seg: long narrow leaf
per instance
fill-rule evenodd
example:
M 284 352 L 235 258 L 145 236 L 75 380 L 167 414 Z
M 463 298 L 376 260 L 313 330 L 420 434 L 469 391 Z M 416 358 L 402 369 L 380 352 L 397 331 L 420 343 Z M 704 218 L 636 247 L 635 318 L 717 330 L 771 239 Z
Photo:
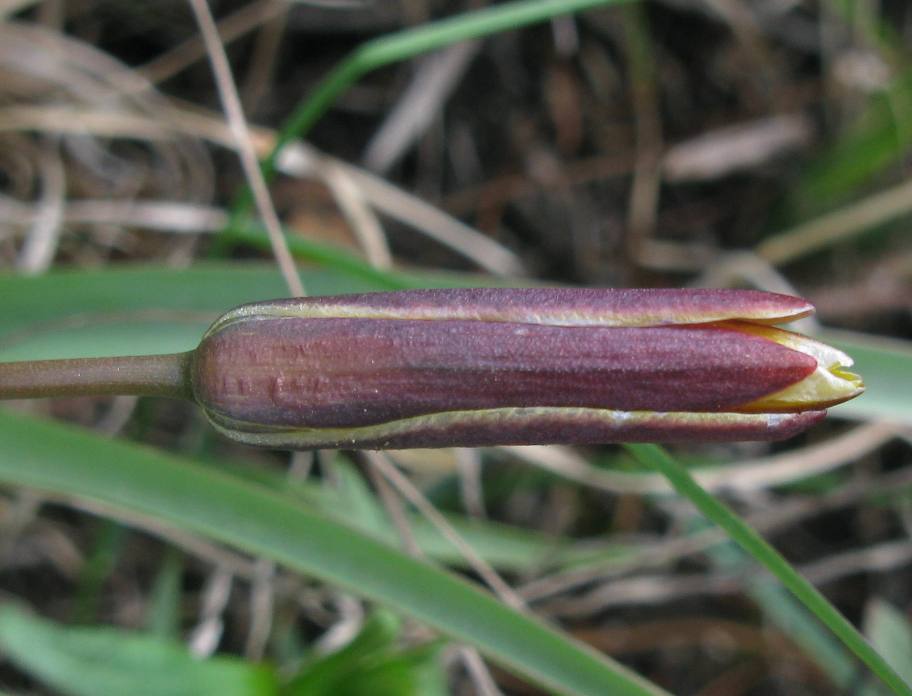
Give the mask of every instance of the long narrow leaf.
M 912 696 L 912 685 L 907 684 L 884 659 L 815 587 L 798 573 L 786 560 L 755 531 L 723 503 L 700 487 L 686 469 L 669 456 L 660 446 L 632 444 L 626 446 L 640 462 L 662 473 L 680 494 L 689 499 L 704 516 L 725 531 L 730 537 L 769 571 L 836 636 L 885 684 L 897 695 Z
M 35 617 L 9 604 L 0 608 L 0 652 L 21 668 L 55 687 L 58 693 L 79 696 L 173 696 L 177 694 L 218 694 L 222 696 L 276 696 L 279 692 L 275 670 L 264 665 L 256 665 L 235 657 L 220 656 L 205 660 L 198 660 L 179 642 L 107 627 L 64 627 Z
M 287 292 L 280 275 L 272 265 L 212 263 L 181 269 L 150 267 L 129 267 L 112 270 L 58 271 L 31 277 L 0 273 L 0 296 L 3 300 L 3 320 L 0 324 L 0 360 L 11 360 L 175 352 L 195 347 L 208 324 L 226 309 L 247 302 L 286 296 Z M 313 295 L 384 290 L 389 286 L 375 279 L 338 272 L 308 269 L 300 274 Z M 486 284 L 484 279 L 471 276 L 407 275 L 403 283 L 433 287 Z
M 106 440 L 77 429 L 0 410 L 0 482 L 30 486 L 60 494 L 80 496 L 141 513 L 285 565 L 401 611 L 455 639 L 477 646 L 487 657 L 554 690 L 574 694 L 657 694 L 660 690 L 619 665 L 533 619 L 508 608 L 474 586 L 439 569 L 405 555 L 346 526 L 317 515 L 268 490 L 206 466 L 129 443 Z

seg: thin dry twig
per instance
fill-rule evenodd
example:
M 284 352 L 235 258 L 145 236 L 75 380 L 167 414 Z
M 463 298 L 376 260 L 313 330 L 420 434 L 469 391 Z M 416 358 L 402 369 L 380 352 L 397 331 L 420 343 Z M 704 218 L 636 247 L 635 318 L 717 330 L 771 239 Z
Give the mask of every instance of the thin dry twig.
M 459 473 L 460 489 L 464 506 L 469 515 L 478 518 L 485 518 L 486 516 L 482 483 L 482 465 L 479 450 L 472 448 L 456 448 L 455 453 L 456 461 Z
M 41 131 L 50 133 L 83 135 L 87 133 L 110 137 L 128 137 L 153 141 L 168 141 L 174 137 L 175 129 L 173 125 L 144 115 L 118 112 L 107 112 L 79 106 L 66 107 L 45 105 L 39 106 L 28 106 L 18 105 L 0 108 L 0 131 Z M 232 142 L 223 137 L 219 142 L 231 148 Z
M 563 571 L 530 582 L 518 590 L 530 601 L 594 581 L 602 577 L 614 577 L 639 569 L 664 565 L 687 555 L 701 551 L 724 540 L 724 534 L 720 530 L 713 528 L 690 536 L 672 539 L 664 543 L 651 545 L 647 552 L 627 561 Z M 766 460 L 776 469 L 792 469 L 795 465 L 819 467 L 821 471 L 829 470 L 841 460 L 849 460 L 860 457 L 883 444 L 884 440 L 903 434 L 901 429 L 880 424 L 857 428 L 843 437 L 797 454 L 797 460 L 792 462 L 793 453 L 756 460 L 756 475 L 762 477 Z M 846 505 L 861 497 L 874 494 L 880 490 L 887 492 L 908 483 L 911 474 L 901 471 L 877 484 L 864 482 L 848 486 L 822 498 L 790 500 L 748 517 L 748 523 L 758 531 L 767 532 L 786 527 L 804 517 Z M 724 487 L 736 493 L 750 491 L 757 480 L 750 482 L 743 491 L 739 491 L 734 484 L 739 480 L 735 477 Z M 774 470 L 772 479 L 778 478 Z
M 876 261 L 860 265 L 855 279 L 848 281 L 844 278 L 828 278 L 826 283 L 804 291 L 805 296 L 810 297 L 820 313 L 829 317 L 869 317 L 873 314 L 904 311 L 912 312 L 912 249 L 905 248 L 900 244 Z
M 279 55 L 279 50 L 286 26 L 289 7 L 289 3 L 281 3 L 285 6 L 283 11 L 263 22 L 256 37 L 249 67 L 245 76 L 242 91 L 242 103 L 248 113 L 256 113 L 258 105 L 270 88 L 272 74 L 276 67 L 276 61 Z
M 368 453 L 368 471 L 372 481 L 380 494 L 384 506 L 397 530 L 404 549 L 410 555 L 423 558 L 424 554 L 417 542 L 408 521 L 405 509 L 400 500 L 395 494 L 384 468 L 396 470 L 394 466 L 379 453 Z M 480 694 L 487 696 L 500 696 L 500 692 L 477 650 L 470 646 L 459 646 L 458 654 Z M 414 488 L 415 493 L 436 513 L 436 509 Z M 396 483 L 392 483 L 407 499 L 411 497 Z M 451 539 L 458 546 L 459 534 L 450 528 L 456 539 Z M 447 536 L 446 531 L 438 527 L 443 535 Z M 467 556 L 467 560 L 472 564 L 471 558 Z M 401 479 L 408 483 L 404 475 Z
M 500 576 L 459 534 L 408 478 L 399 472 L 383 453 L 370 451 L 364 454 L 373 466 L 408 500 L 413 504 L 426 519 L 449 541 L 459 550 L 469 565 L 497 595 L 504 603 L 519 610 L 525 609 L 525 602 Z
M 406 553 L 414 557 L 422 557 L 422 552 L 411 527 L 403 504 L 400 498 L 396 496 L 391 485 L 376 466 L 369 460 L 367 470 L 370 478 L 380 497 L 382 503 L 399 536 L 401 544 Z
M 65 531 L 57 522 L 39 517 L 25 530 L 18 531 L 15 539 L 10 538 L 14 543 L 9 552 L 0 550 L 0 562 L 7 573 L 39 567 L 46 564 L 62 577 L 77 583 L 83 575 L 86 559 L 76 540 Z M 0 516 L 6 517 L 9 509 L 4 500 L 0 498 Z M 0 535 L 0 548 L 4 538 Z
M 271 200 L 265 179 L 262 174 L 251 137 L 224 48 L 218 36 L 215 23 L 206 0 L 189 0 L 197 19 L 210 59 L 221 99 L 241 162 L 260 216 L 264 222 L 277 263 L 292 295 L 303 297 L 306 293 L 281 229 L 281 224 Z
M 155 201 L 92 199 L 71 199 L 64 202 L 62 213 L 63 222 L 68 225 L 115 226 L 127 226 L 181 234 L 215 233 L 222 229 L 229 219 L 227 212 L 220 208 L 200 204 L 166 200 Z M 41 214 L 39 209 L 0 195 L 0 215 L 6 224 L 25 226 L 34 224 Z
M 363 170 L 321 153 L 304 142 L 296 142 L 285 147 L 277 163 L 278 169 L 288 176 L 320 178 L 322 160 L 330 161 L 351 178 L 365 200 L 377 209 L 469 259 L 483 269 L 499 276 L 521 276 L 527 273 L 516 254 L 464 223 L 413 195 Z M 235 147 L 232 133 L 225 123 L 197 110 L 175 107 L 160 119 L 133 114 L 100 112 L 92 109 L 45 106 L 0 107 L 0 131 L 27 131 L 40 130 L 53 133 L 93 134 L 98 136 L 138 138 L 156 142 L 168 142 L 177 133 L 202 138 L 214 143 L 231 148 Z M 265 153 L 271 149 L 275 136 L 273 131 L 259 128 L 251 132 L 258 152 Z
M 338 618 L 320 637 L 316 642 L 314 647 L 316 654 L 327 654 L 335 651 L 350 643 L 356 636 L 363 626 L 365 617 L 364 608 L 361 601 L 345 593 L 335 593 L 332 599 L 338 613 Z
M 519 588 L 519 592 L 530 602 L 603 579 L 614 578 L 633 572 L 662 567 L 726 541 L 727 537 L 719 528 L 708 528 L 695 534 L 650 544 L 644 552 L 618 562 L 562 571 L 536 579 Z M 853 504 L 860 499 L 889 495 L 912 485 L 912 472 L 904 469 L 872 479 L 864 478 L 825 495 L 786 500 L 761 511 L 747 515 L 746 522 L 760 533 L 769 534 L 792 525 L 805 518 L 831 511 Z
M 809 222 L 769 237 L 755 248 L 756 253 L 774 265 L 781 265 L 912 212 L 912 180 L 883 191 L 879 192 L 840 210 L 815 218 Z
M 255 573 L 252 581 L 250 603 L 250 624 L 247 635 L 243 654 L 250 660 L 261 660 L 265 652 L 272 628 L 274 604 L 274 592 L 275 564 L 269 560 L 260 557 L 255 563 Z
M 730 594 L 743 591 L 745 586 L 757 581 L 752 570 L 746 567 L 741 573 L 734 575 L 722 573 L 639 576 L 619 579 L 615 578 L 579 596 L 551 601 L 542 608 L 550 614 L 566 618 L 590 615 L 610 607 L 620 606 L 660 604 L 685 598 Z M 798 566 L 799 572 L 813 584 L 820 586 L 853 574 L 886 572 L 912 563 L 912 543 L 906 540 L 888 542 L 831 556 L 815 562 Z
M 109 151 L 89 139 L 94 130 L 80 128 L 79 117 L 88 118 L 88 110 L 96 112 L 95 118 L 111 126 L 117 115 L 146 115 L 149 129 L 157 122 L 160 129 L 170 118 L 166 100 L 144 79 L 127 66 L 101 51 L 82 41 L 34 24 L 0 22 L 0 67 L 4 72 L 4 87 L 8 78 L 15 85 L 27 85 L 24 95 L 34 104 L 41 102 L 66 105 L 53 107 L 51 111 L 34 113 L 38 120 L 30 121 L 31 106 L 10 106 L 9 113 L 13 126 L 24 118 L 18 129 L 51 133 L 72 133 L 78 137 L 66 139 L 67 153 L 90 167 L 92 158 L 110 158 Z M 210 194 L 209 152 L 195 140 L 175 137 L 179 132 L 172 128 L 166 139 L 152 137 L 156 159 L 169 171 L 159 180 L 176 193 L 203 198 Z M 95 172 L 113 188 L 123 188 L 122 176 L 111 179 L 111 173 L 97 168 Z M 57 125 L 41 122 L 42 115 L 56 120 Z
M 627 245 L 630 255 L 638 264 L 651 269 L 662 270 L 695 271 L 709 266 L 717 253 L 714 249 L 695 243 L 684 244 L 656 238 L 656 233 L 661 190 L 661 152 L 663 145 L 661 113 L 652 53 L 646 44 L 645 15 L 638 6 L 623 7 L 626 31 L 624 44 L 628 65 L 628 76 L 631 86 L 631 98 L 634 114 L 636 156 L 628 199 L 627 230 Z
M 224 628 L 223 614 L 227 606 L 233 582 L 233 572 L 228 568 L 217 566 L 210 574 L 203 591 L 203 598 L 199 621 L 191 633 L 188 640 L 190 651 L 196 656 L 201 658 L 211 656 L 215 651 L 221 638 Z
M 503 696 L 501 692 L 480 655 L 476 649 L 466 646 L 459 646 L 458 653 L 466 668 L 477 690 L 478 696 Z
M 386 173 L 426 131 L 458 84 L 480 47 L 480 42 L 465 42 L 425 57 L 419 60 L 411 83 L 368 143 L 362 160 L 366 168 L 377 173 Z
M 890 541 L 830 556 L 801 567 L 802 574 L 809 580 L 818 585 L 834 581 L 852 574 L 884 572 L 912 563 L 912 542 L 903 538 L 903 540 Z
M 695 478 L 701 486 L 710 491 L 748 492 L 765 489 L 829 471 L 849 463 L 896 437 L 902 430 L 901 426 L 878 422 L 860 426 L 845 434 L 819 444 L 777 455 L 748 460 L 692 472 Z M 509 446 L 500 449 L 562 477 L 605 491 L 621 494 L 671 494 L 673 490 L 667 480 L 657 474 L 638 474 L 600 469 L 593 466 L 569 447 Z
M 390 269 L 393 265 L 391 253 L 381 224 L 362 194 L 362 190 L 344 170 L 332 161 L 324 158 L 323 163 L 317 173 L 327 185 L 363 249 L 368 260 L 373 266 L 384 269 Z
M 665 152 L 662 163 L 663 174 L 666 180 L 671 182 L 704 181 L 723 177 L 735 172 L 754 168 L 778 157 L 807 145 L 812 136 L 812 125 L 809 118 L 802 114 L 783 114 L 733 125 L 703 133 L 696 137 L 672 146 Z
M 775 62 L 767 45 L 757 19 L 747 4 L 739 0 L 703 0 L 699 4 L 703 5 L 726 23 L 739 43 L 744 55 L 749 62 L 750 75 L 746 76 L 748 83 L 755 83 L 753 92 L 762 92 L 759 98 L 765 100 L 771 98 L 766 92 L 775 92 L 773 78 L 774 72 L 771 67 Z
M 62 214 L 66 192 L 66 178 L 63 165 L 55 142 L 49 140 L 41 159 L 42 196 L 26 240 L 19 257 L 19 268 L 27 274 L 40 274 L 49 268 L 56 254 L 62 225 Z
M 110 399 L 108 410 L 98 421 L 95 426 L 98 432 L 108 437 L 113 437 L 119 434 L 126 425 L 132 416 L 140 398 L 133 396 L 117 396 Z
M 496 275 L 522 275 L 526 272 L 521 262 L 515 254 L 483 234 L 422 200 L 363 170 L 318 152 L 306 143 L 300 142 L 285 146 L 276 164 L 283 173 L 293 176 L 319 176 L 321 159 L 331 161 L 359 187 L 364 197 L 381 212 L 401 221 L 430 238 L 456 251 L 486 270 Z
M 288 176 L 322 178 L 323 167 L 328 163 L 350 178 L 362 197 L 380 212 L 400 221 L 426 236 L 466 257 L 483 269 L 500 276 L 522 276 L 527 272 L 516 254 L 475 229 L 417 197 L 364 170 L 321 152 L 304 141 L 289 143 L 283 148 L 277 161 L 277 169 Z M 176 106 L 171 120 L 187 133 L 230 147 L 231 141 L 223 123 L 192 107 L 180 108 Z M 258 128 L 252 133 L 259 152 L 264 155 L 271 150 L 275 141 L 275 132 L 268 129 Z M 0 109 L 0 127 L 2 127 L 4 110 Z
M 544 604 L 541 609 L 553 617 L 570 618 L 586 616 L 605 609 L 618 606 L 655 605 L 691 597 L 733 594 L 742 590 L 745 579 L 730 575 L 694 573 L 680 574 L 637 576 L 629 578 L 613 578 L 608 582 L 578 596 L 556 598 Z
M 636 159 L 629 196 L 627 221 L 628 247 L 632 256 L 644 265 L 651 265 L 653 256 L 651 249 L 657 218 L 661 178 L 660 171 L 660 152 L 662 148 L 662 127 L 659 109 L 654 66 L 646 43 L 645 16 L 638 7 L 625 7 L 622 15 L 625 29 L 624 49 L 626 54 L 635 125 Z
M 223 44 L 227 44 L 243 36 L 263 24 L 287 12 L 288 4 L 286 0 L 260 0 L 248 4 L 218 21 L 217 26 L 219 36 Z M 199 36 L 193 36 L 137 69 L 152 83 L 160 83 L 192 65 L 206 55 L 206 48 Z

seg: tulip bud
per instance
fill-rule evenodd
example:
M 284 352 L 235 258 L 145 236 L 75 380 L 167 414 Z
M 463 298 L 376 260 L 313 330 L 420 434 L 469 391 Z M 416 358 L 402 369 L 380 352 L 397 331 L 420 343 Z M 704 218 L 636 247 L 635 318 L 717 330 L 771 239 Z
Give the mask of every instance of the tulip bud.
M 521 444 L 757 440 L 790 437 L 822 419 L 826 407 L 861 394 L 862 380 L 844 369 L 853 363 L 846 355 L 811 339 L 771 326 L 810 314 L 814 307 L 799 298 L 753 291 L 695 290 L 474 289 L 410 291 L 275 301 L 242 306 L 223 315 L 206 333 L 190 364 L 193 394 L 215 426 L 233 439 L 256 445 L 290 448 L 387 448 Z

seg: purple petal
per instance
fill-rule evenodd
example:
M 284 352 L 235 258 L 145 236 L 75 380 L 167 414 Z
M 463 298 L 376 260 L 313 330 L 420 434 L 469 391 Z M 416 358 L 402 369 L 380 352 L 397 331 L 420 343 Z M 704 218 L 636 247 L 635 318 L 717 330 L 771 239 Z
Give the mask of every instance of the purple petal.
M 209 411 L 235 420 L 280 427 L 353 428 L 439 412 L 518 407 L 580 407 L 629 411 L 690 412 L 729 411 L 798 382 L 816 369 L 816 359 L 766 339 L 723 326 L 679 326 L 636 328 L 565 327 L 518 323 L 440 320 L 265 318 L 235 321 L 208 335 L 197 351 L 193 370 L 195 396 Z

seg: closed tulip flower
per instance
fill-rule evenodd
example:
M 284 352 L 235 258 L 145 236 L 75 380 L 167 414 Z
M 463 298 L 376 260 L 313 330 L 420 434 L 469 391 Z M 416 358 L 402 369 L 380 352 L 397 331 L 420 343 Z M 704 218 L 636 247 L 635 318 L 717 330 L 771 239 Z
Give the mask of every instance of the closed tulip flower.
M 216 320 L 194 352 L 171 355 L 0 363 L 0 398 L 87 394 L 134 394 L 191 398 L 199 403 L 216 428 L 232 439 L 255 445 L 297 449 L 325 447 L 390 448 L 514 444 L 764 440 L 786 438 L 821 420 L 826 408 L 863 392 L 862 380 L 846 370 L 853 363 L 847 355 L 807 337 L 773 327 L 813 312 L 812 306 L 798 298 L 749 290 L 462 289 L 409 291 L 274 301 L 240 306 Z
M 848 356 L 815 340 L 772 326 L 810 314 L 813 306 L 798 298 L 754 291 L 708 290 L 475 289 L 410 291 L 288 300 L 244 305 L 216 320 L 186 364 L 192 393 L 215 426 L 227 436 L 254 445 L 301 449 L 322 447 L 389 448 L 514 444 L 704 441 L 780 439 L 796 434 L 823 418 L 826 408 L 863 392 L 862 380 L 845 369 L 853 363 Z

